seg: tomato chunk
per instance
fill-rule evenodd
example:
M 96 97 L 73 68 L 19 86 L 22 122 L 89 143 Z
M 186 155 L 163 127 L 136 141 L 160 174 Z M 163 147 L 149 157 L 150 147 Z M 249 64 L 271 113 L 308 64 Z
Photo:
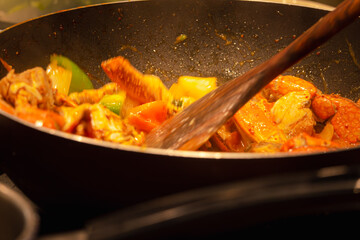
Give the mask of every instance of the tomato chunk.
M 145 132 L 149 132 L 154 128 L 162 124 L 167 118 L 167 108 L 165 103 L 161 101 L 154 101 L 152 102 L 146 103 L 136 107 L 135 107 L 129 111 L 128 120 L 130 124 L 134 126 L 138 129 Z

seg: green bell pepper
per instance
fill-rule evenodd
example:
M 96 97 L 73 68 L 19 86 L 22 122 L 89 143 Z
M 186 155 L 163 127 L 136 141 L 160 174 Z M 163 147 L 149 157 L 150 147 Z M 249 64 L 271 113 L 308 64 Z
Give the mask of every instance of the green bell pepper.
M 125 100 L 126 95 L 125 92 L 120 92 L 122 93 L 116 94 L 106 95 L 101 99 L 99 103 L 101 104 L 116 114 L 119 115 L 121 114 L 122 107 Z
M 73 92 L 80 92 L 84 90 L 85 89 L 92 89 L 94 88 L 92 83 L 88 76 L 80 69 L 80 67 L 68 58 L 64 56 L 55 54 L 51 56 L 50 61 L 53 62 L 57 62 L 58 65 L 72 72 L 72 76 L 70 85 L 69 90 L 69 94 Z

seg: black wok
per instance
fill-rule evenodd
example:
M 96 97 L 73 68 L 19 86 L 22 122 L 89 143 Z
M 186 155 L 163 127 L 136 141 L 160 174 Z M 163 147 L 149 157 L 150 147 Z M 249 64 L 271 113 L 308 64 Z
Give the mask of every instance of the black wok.
M 17 72 L 37 66 L 47 67 L 51 53 L 57 53 L 67 56 L 79 64 L 92 77 L 94 85 L 98 87 L 109 81 L 99 66 L 102 61 L 118 55 L 125 56 L 139 70 L 157 75 L 169 86 L 181 75 L 216 76 L 220 83 L 239 75 L 267 59 L 283 48 L 325 14 L 325 10 L 281 4 L 257 2 L 225 1 L 136 1 L 92 6 L 53 14 L 26 22 L 7 29 L 0 34 L 1 57 L 15 68 Z M 59 213 L 67 214 L 71 211 L 93 215 L 120 208 L 161 196 L 190 189 L 232 181 L 313 169 L 341 164 L 351 165 L 359 162 L 360 149 L 356 148 L 328 153 L 304 154 L 272 154 L 181 152 L 152 149 L 143 149 L 103 142 L 36 127 L 0 111 L 1 143 L 1 167 L 20 189 L 45 212 L 55 210 Z M 358 20 L 286 73 L 301 77 L 313 82 L 323 91 L 329 93 L 335 92 L 355 100 L 359 97 L 360 69 L 359 65 L 360 47 L 360 21 Z M 185 34 L 189 37 L 183 42 L 175 44 L 175 38 L 181 34 Z M 6 75 L 6 70 L 1 67 L 0 76 Z

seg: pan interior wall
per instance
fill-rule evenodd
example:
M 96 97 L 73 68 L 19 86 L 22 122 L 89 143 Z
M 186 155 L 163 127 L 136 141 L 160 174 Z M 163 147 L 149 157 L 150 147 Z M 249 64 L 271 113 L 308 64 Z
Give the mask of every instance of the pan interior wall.
M 51 54 L 56 53 L 68 56 L 80 65 L 91 76 L 96 88 L 109 81 L 100 68 L 101 61 L 119 55 L 128 58 L 132 64 L 144 73 L 158 75 L 168 87 L 181 75 L 208 76 L 216 76 L 221 83 L 240 75 L 271 57 L 286 46 L 327 12 L 325 11 L 303 7 L 255 2 L 227 1 L 198 1 L 175 1 L 127 2 L 80 9 L 51 15 L 28 22 L 3 32 L 0 37 L 0 41 L 2 48 L 1 57 L 19 71 L 36 66 L 46 67 Z M 355 100 L 359 97 L 358 82 L 360 71 L 359 60 L 360 50 L 358 22 L 349 27 L 302 61 L 284 73 L 298 76 L 315 83 L 325 93 L 338 93 Z M 185 41 L 175 41 L 180 35 L 186 36 Z M 5 69 L 1 68 L 0 76 L 6 75 Z M 100 16 L 94 19 L 94 15 Z

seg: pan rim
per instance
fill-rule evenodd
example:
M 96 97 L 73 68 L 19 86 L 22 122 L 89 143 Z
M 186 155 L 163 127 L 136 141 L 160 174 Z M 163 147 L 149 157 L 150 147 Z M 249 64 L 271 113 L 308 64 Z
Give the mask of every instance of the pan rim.
M 305 0 L 235 0 L 238 2 L 256 2 L 261 3 L 278 4 L 294 6 L 311 8 L 320 10 L 331 11 L 336 8 L 329 5 Z M 130 2 L 131 1 L 125 0 L 118 0 L 118 1 L 102 3 L 92 4 L 70 8 L 49 13 L 48 13 L 35 17 L 22 21 L 15 23 L 11 26 L 4 29 L 0 29 L 0 33 L 1 33 L 7 30 L 22 24 L 53 15 L 62 14 L 60 13 L 71 11 L 75 11 L 79 9 L 83 9 L 88 8 L 97 7 L 105 5 L 110 5 L 125 4 Z M 148 2 L 153 0 L 132 0 L 131 2 Z
M 64 132 L 59 130 L 51 129 L 33 124 L 8 113 L 0 109 L 0 115 L 26 127 L 33 129 L 52 136 L 61 138 L 79 143 L 87 144 L 110 149 L 130 152 L 175 157 L 219 160 L 224 159 L 240 159 L 244 160 L 259 159 L 267 158 L 265 159 L 292 158 L 305 157 L 309 156 L 326 155 L 334 153 L 352 151 L 356 149 L 360 149 L 360 146 L 329 151 L 308 152 L 289 152 L 267 153 L 234 152 L 218 152 L 196 151 L 189 151 L 153 148 L 121 144 L 82 136 Z
M 317 2 L 312 1 L 300 0 L 236 0 L 239 1 L 254 2 L 273 3 L 288 5 L 301 7 L 305 7 L 322 10 L 329 11 L 331 11 L 335 9 L 335 7 L 325 4 Z
M 68 140 L 100 147 L 124 151 L 156 155 L 186 158 L 211 159 L 215 160 L 218 159 L 239 159 L 246 160 L 267 158 L 265 159 L 294 158 L 320 155 L 333 153 L 350 151 L 360 149 L 360 146 L 329 151 L 323 151 L 308 153 L 282 152 L 278 153 L 255 153 L 243 152 L 239 153 L 235 152 L 217 152 L 195 151 L 188 151 L 151 148 L 127 145 L 100 140 L 90 138 L 68 133 L 58 130 L 50 129 L 33 124 L 8 113 L 0 109 L 0 115 L 27 127 L 56 137 L 60 137 Z M 323 4 L 301 0 L 238 0 L 236 1 L 272 3 L 301 7 L 306 7 L 316 9 L 329 11 L 335 8 L 324 4 Z M 0 32 L 0 35 L 7 30 L 34 20 L 47 17 L 69 11 L 75 11 L 78 9 L 82 9 L 96 7 L 106 5 L 115 5 L 129 2 L 125 0 L 115 2 L 94 4 L 53 12 L 23 21 L 15 24 L 7 28 Z M 134 0 L 130 2 L 147 2 L 152 0 Z

